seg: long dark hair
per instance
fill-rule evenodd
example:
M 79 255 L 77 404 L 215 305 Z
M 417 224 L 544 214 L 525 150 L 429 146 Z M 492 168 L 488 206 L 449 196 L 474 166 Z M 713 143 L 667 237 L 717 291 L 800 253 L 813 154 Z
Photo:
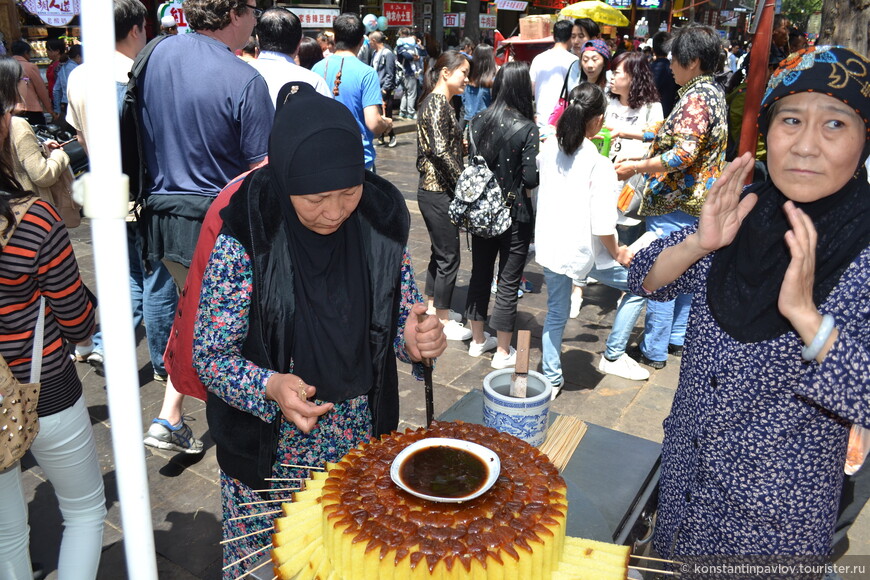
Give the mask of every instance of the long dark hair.
M 479 44 L 475 48 L 472 54 L 471 66 L 469 74 L 469 84 L 478 87 L 492 88 L 493 83 L 497 72 L 497 67 L 494 56 L 494 51 L 491 46 L 484 44 Z
M 603 91 L 596 85 L 587 81 L 582 81 L 579 85 L 571 90 L 568 96 L 568 105 L 559 120 L 556 127 L 556 138 L 561 149 L 568 155 L 573 155 L 583 143 L 589 122 L 596 117 L 604 114 L 607 102 Z
M 6 226 L 4 233 L 9 232 L 15 222 L 15 217 L 10 206 L 10 202 L 16 199 L 30 196 L 32 193 L 24 190 L 13 174 L 9 136 L 7 131 L 6 137 L 0 144 L 0 216 L 6 219 Z M 2 116 L 0 122 L 4 122 L 6 114 L 12 112 L 17 104 L 21 99 L 18 88 L 22 75 L 22 67 L 12 56 L 0 56 L 0 112 Z
M 493 103 L 480 114 L 479 129 L 474 132 L 480 136 L 477 145 L 479 153 L 487 160 L 495 159 L 498 152 L 496 148 L 504 132 L 497 129 L 511 116 L 509 111 L 512 111 L 534 123 L 533 92 L 529 72 L 529 65 L 521 61 L 511 61 L 501 68 L 496 75 L 493 86 Z
M 425 74 L 423 92 L 420 99 L 421 103 L 434 89 L 437 84 L 441 69 L 446 68 L 451 73 L 469 61 L 459 51 L 451 50 L 442 53 L 438 58 L 435 63 Z
M 660 94 L 654 82 L 648 60 L 642 52 L 634 51 L 621 53 L 613 59 L 611 70 L 615 71 L 619 65 L 623 63 L 623 71 L 631 77 L 627 98 L 629 107 L 635 109 L 650 103 L 661 102 Z

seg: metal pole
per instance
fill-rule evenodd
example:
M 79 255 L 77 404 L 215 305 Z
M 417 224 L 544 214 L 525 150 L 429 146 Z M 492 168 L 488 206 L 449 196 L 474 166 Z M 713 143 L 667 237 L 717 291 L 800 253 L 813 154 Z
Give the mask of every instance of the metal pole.
M 149 493 L 142 436 L 141 408 L 129 286 L 126 223 L 129 196 L 126 176 L 120 172 L 119 114 L 106 114 L 118 110 L 116 85 L 113 76 L 105 73 L 114 69 L 115 54 L 113 0 L 88 0 L 81 14 L 87 77 L 86 107 L 90 173 L 83 177 L 84 211 L 91 221 L 101 325 L 104 337 L 108 404 L 128 575 L 131 580 L 157 580 L 157 575 Z

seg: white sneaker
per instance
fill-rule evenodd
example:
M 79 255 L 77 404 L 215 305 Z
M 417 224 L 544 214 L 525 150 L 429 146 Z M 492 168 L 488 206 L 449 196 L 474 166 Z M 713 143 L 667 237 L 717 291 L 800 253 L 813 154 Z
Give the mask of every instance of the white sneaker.
M 472 333 L 471 329 L 464 327 L 464 325 L 454 320 L 448 320 L 446 323 L 442 322 L 445 335 L 448 340 L 455 340 L 462 341 L 470 339 L 472 337 Z
M 485 339 L 483 343 L 478 343 L 472 340 L 469 346 L 468 354 L 473 357 L 479 357 L 485 352 L 497 348 L 497 339 L 488 333 L 484 333 Z
M 564 383 L 559 383 L 561 384 L 555 385 L 552 388 L 551 400 L 555 400 L 555 399 L 559 394 L 560 393 Z
M 578 318 L 583 301 L 582 294 L 578 293 L 572 293 L 569 313 L 569 317 L 572 319 Z
M 634 360 L 625 353 L 612 362 L 602 355 L 598 365 L 598 370 L 603 373 L 618 376 L 630 380 L 647 380 L 650 375 L 649 371 L 643 368 Z
M 504 355 L 499 352 L 495 352 L 490 366 L 495 369 L 503 369 L 513 367 L 516 365 L 516 349 L 510 346 L 510 354 Z
M 457 322 L 462 322 L 462 315 L 458 313 L 451 309 L 449 309 L 448 319 Z M 428 315 L 436 315 L 436 310 L 433 308 L 429 308 L 426 313 Z

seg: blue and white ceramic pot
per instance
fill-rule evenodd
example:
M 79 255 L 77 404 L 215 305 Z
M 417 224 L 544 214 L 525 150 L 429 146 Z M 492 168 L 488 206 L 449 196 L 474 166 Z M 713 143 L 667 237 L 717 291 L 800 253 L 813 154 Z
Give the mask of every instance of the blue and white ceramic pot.
M 527 397 L 523 399 L 510 397 L 510 382 L 515 369 L 510 368 L 493 371 L 486 376 L 483 383 L 484 405 L 484 425 L 511 434 L 536 447 L 544 443 L 548 421 L 548 415 L 551 398 L 552 386 L 545 376 L 535 371 L 529 371 L 527 383 Z

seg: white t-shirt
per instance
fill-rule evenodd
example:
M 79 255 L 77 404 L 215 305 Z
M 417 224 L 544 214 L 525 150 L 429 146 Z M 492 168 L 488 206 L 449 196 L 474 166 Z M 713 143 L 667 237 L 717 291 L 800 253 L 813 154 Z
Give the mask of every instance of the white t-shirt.
M 533 59 L 530 68 L 530 76 L 534 85 L 536 112 L 536 121 L 539 125 L 546 124 L 558 101 L 566 75 L 570 65 L 578 60 L 578 56 L 557 46 L 540 54 Z M 572 67 L 572 74 L 576 72 L 579 78 L 579 64 Z M 573 85 L 569 82 L 569 88 Z
M 67 86 L 68 106 L 65 120 L 75 129 L 84 136 L 87 144 L 87 119 L 85 102 L 87 89 L 88 71 L 92 67 L 84 63 L 74 69 L 69 77 Z M 134 60 L 120 52 L 115 51 L 113 62 L 112 76 L 118 86 L 126 85 Z M 118 114 L 120 115 L 120 104 L 119 102 Z
M 314 87 L 317 92 L 326 97 L 333 98 L 333 94 L 322 77 L 305 68 L 298 65 L 287 55 L 280 53 L 268 51 L 262 51 L 257 59 L 249 62 L 263 77 L 266 81 L 273 104 L 275 104 L 280 90 L 286 83 L 294 81 L 304 82 Z
M 611 161 L 600 154 L 589 139 L 585 139 L 573 156 L 569 156 L 560 149 L 556 138 L 550 138 L 542 144 L 538 157 L 540 180 L 537 196 L 537 212 L 535 230 L 536 262 L 552 271 L 576 279 L 584 278 L 594 265 L 602 270 L 619 265 L 596 236 L 615 235 L 618 215 L 616 189 L 617 177 Z

